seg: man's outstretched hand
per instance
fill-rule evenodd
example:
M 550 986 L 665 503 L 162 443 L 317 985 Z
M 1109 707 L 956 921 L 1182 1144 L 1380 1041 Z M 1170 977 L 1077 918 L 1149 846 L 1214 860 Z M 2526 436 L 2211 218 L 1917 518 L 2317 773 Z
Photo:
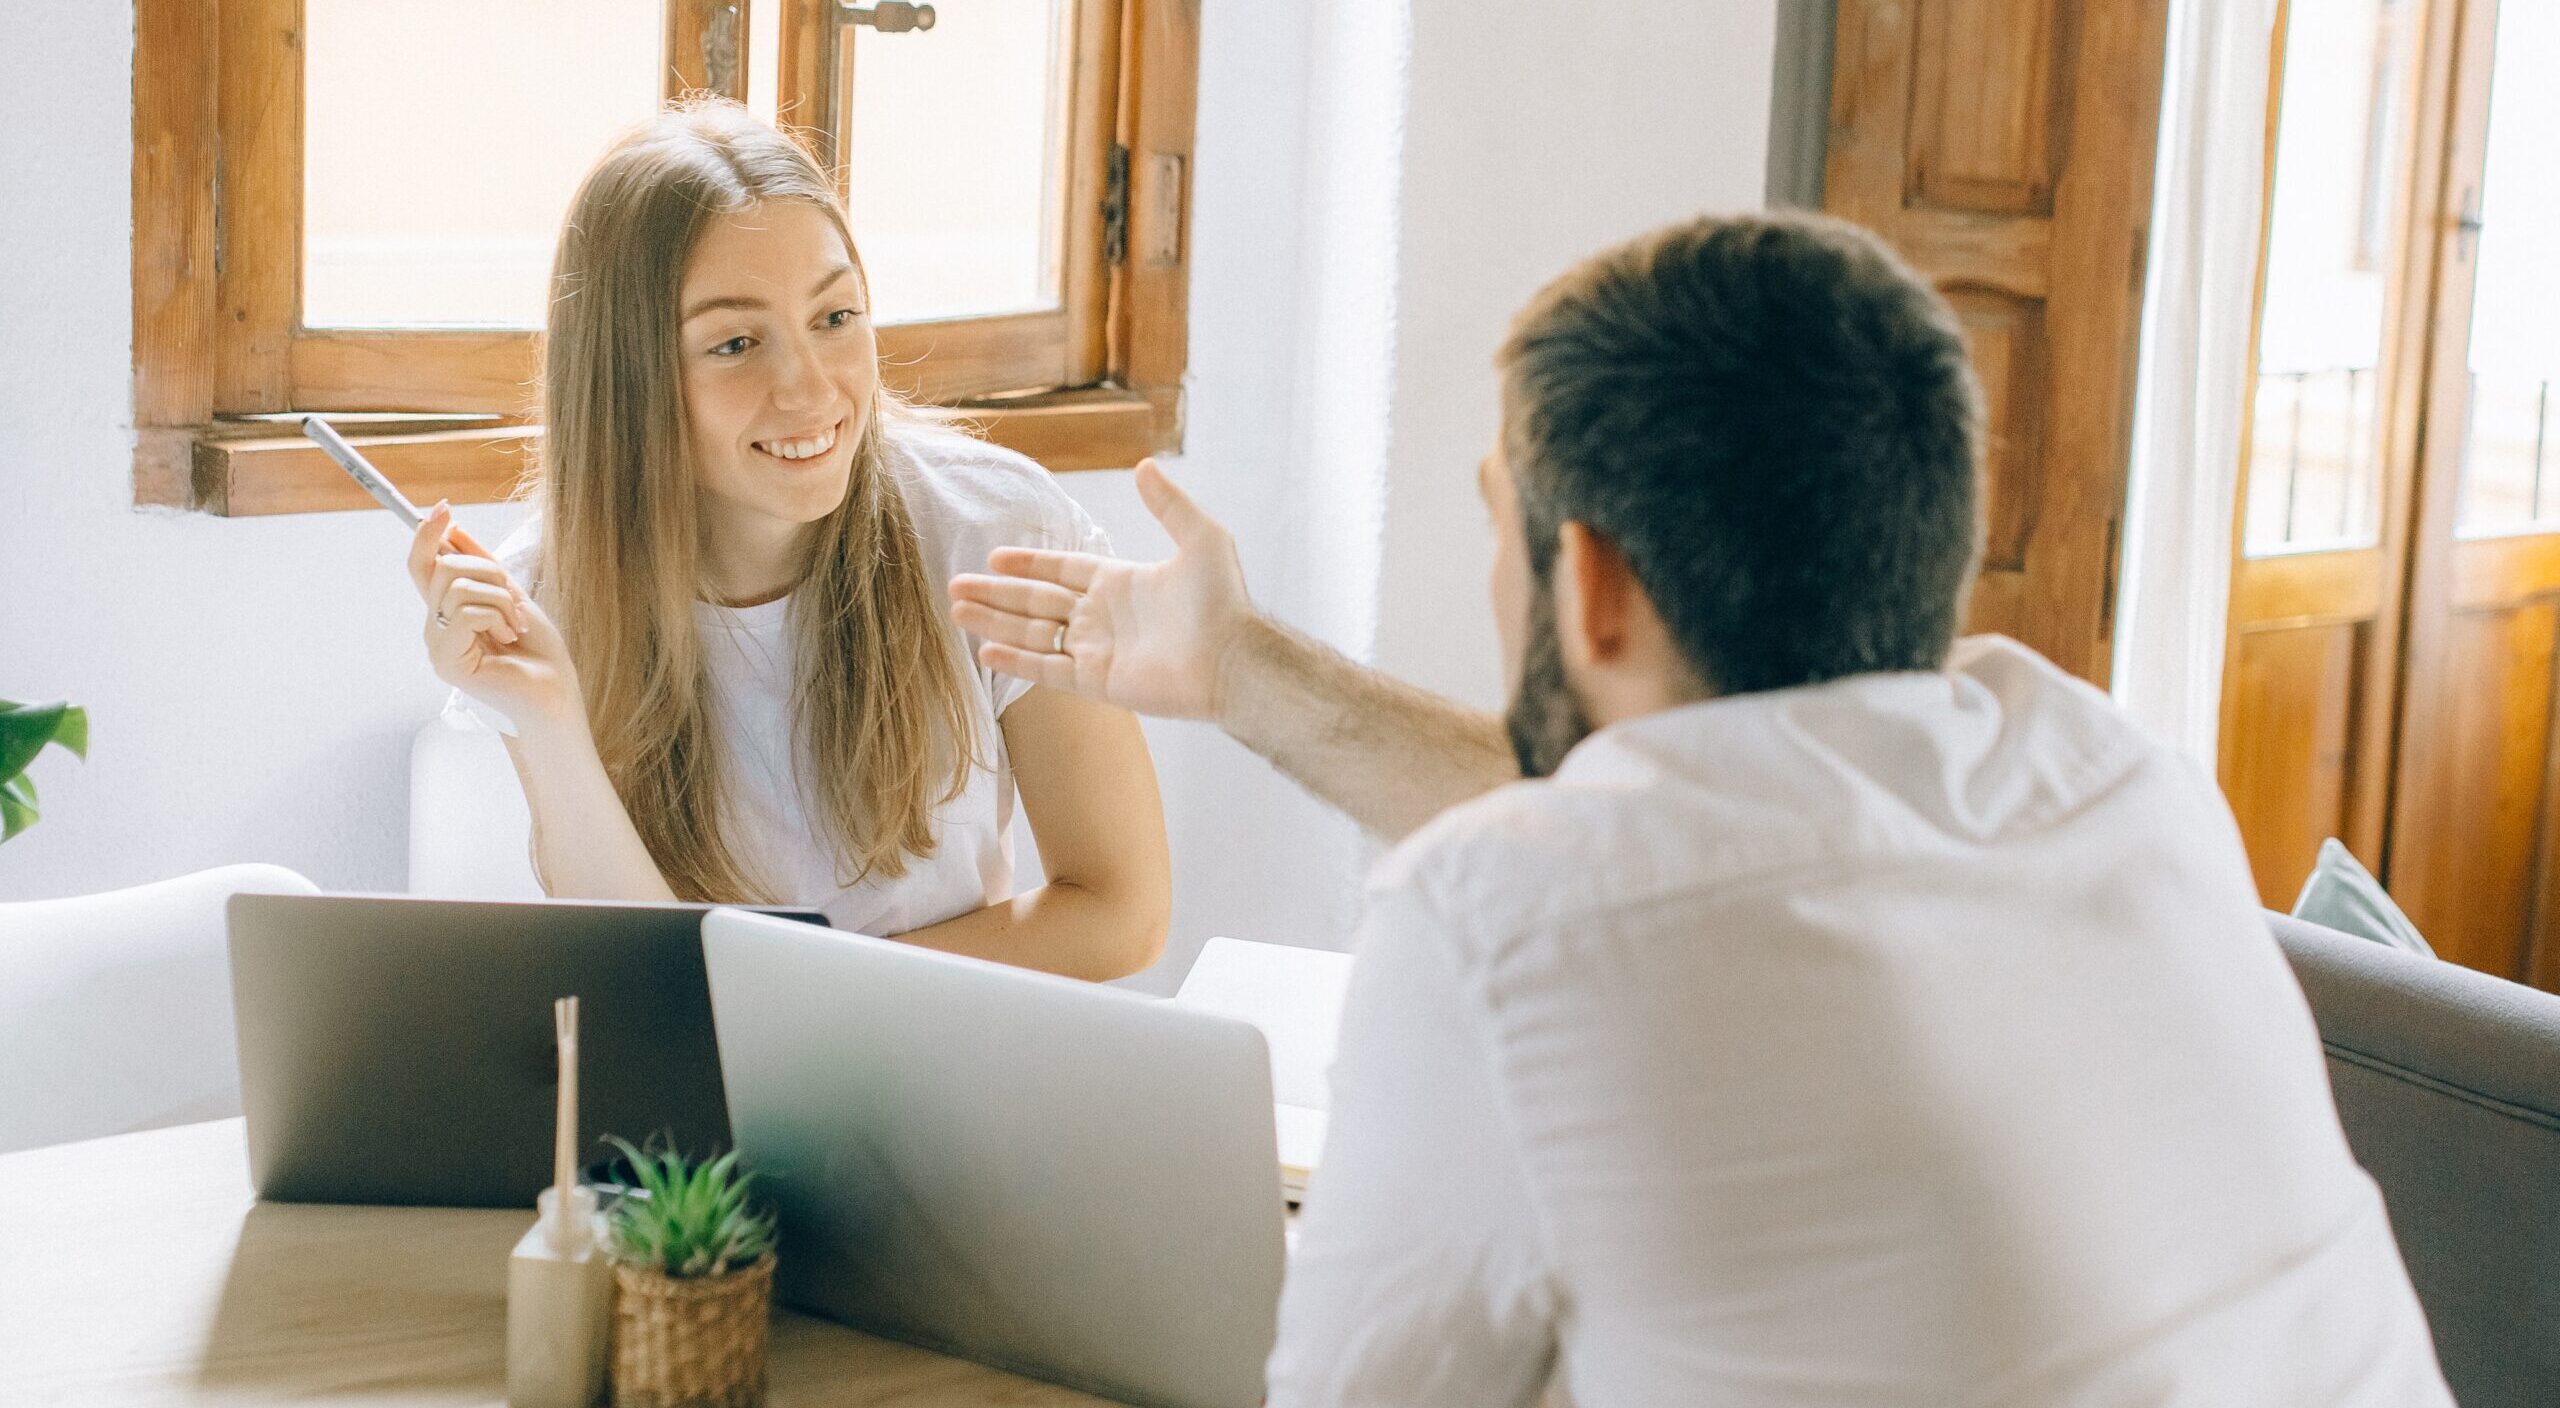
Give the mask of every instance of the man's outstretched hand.
M 1519 769 L 1501 719 L 1393 680 L 1257 613 L 1248 598 L 1232 537 L 1147 460 L 1136 469 L 1139 494 L 1175 543 L 1172 557 L 1140 564 L 1079 553 L 1003 548 L 990 554 L 991 575 L 965 574 L 950 580 L 954 621 L 981 640 L 977 656 L 991 669 L 1150 715 L 1208 720 L 1383 840 L 1398 840 L 1445 808 L 1518 778 Z
M 1241 647 L 1255 620 L 1231 534 L 1170 481 L 1150 458 L 1137 466 L 1135 482 L 1143 502 L 1171 536 L 1176 551 L 1162 562 L 1134 563 L 1089 554 L 1007 547 L 990 553 L 988 574 L 960 574 L 949 581 L 955 623 L 981 640 L 977 656 L 988 667 L 1044 686 L 1070 691 L 1144 714 L 1216 721 L 1224 718 L 1231 653 Z

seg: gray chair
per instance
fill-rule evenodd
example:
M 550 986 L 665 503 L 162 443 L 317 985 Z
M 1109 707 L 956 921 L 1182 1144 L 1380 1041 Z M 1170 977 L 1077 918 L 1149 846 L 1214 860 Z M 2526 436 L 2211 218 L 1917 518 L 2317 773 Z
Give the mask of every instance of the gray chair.
M 2381 1186 L 2409 1273 L 2430 1321 L 2443 1371 L 2462 1408 L 2549 1408 L 2560 1401 L 2560 997 L 2283 916 L 2270 914 L 2270 924 L 2309 999 L 2323 1041 L 2341 1121 L 2356 1156 Z

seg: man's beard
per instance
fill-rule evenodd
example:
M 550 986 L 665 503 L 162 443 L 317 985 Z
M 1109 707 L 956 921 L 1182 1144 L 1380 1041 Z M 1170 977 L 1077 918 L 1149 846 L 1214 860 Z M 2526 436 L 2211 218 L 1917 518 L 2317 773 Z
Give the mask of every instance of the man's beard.
M 1542 583 L 1532 591 L 1521 675 L 1504 720 L 1522 775 L 1532 778 L 1550 776 L 1567 753 L 1592 731 L 1588 718 L 1566 677 L 1556 626 L 1553 592 Z

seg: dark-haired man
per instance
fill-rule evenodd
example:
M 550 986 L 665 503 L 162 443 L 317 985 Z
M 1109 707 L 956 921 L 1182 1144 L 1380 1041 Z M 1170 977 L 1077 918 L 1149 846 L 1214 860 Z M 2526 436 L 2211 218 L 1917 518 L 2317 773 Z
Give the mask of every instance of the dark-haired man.
M 1500 354 L 1504 424 L 1479 476 L 1497 534 L 1493 596 L 1515 696 L 1499 722 L 1380 678 L 1253 614 L 1227 536 L 1151 469 L 1139 485 L 1178 543 L 1164 564 L 999 552 L 995 577 L 956 580 L 957 616 L 992 665 L 1148 712 L 1209 718 L 1399 845 L 1373 874 L 1334 1079 L 1332 1133 L 1292 1266 L 1270 1378 L 1273 1404 L 1527 1404 L 1554 1377 L 1578 1405 L 2449 1405 L 2377 1191 L 2345 1148 L 2307 1010 L 2261 920 L 2229 814 L 2208 779 L 2128 725 L 2106 699 L 2010 641 L 1952 639 L 1978 550 L 1978 395 L 1948 308 L 1869 236 L 1817 219 L 1735 219 L 1685 223 L 1586 261 L 1530 303 Z

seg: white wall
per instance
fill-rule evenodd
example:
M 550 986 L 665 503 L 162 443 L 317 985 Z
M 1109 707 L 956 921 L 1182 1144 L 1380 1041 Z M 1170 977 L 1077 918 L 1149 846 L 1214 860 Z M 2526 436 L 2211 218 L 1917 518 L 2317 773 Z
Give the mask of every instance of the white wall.
M 1489 21 L 1484 5 L 1457 0 L 1415 0 L 1396 290 L 1396 340 L 1376 661 L 1396 674 L 1487 708 L 1500 704 L 1503 686 L 1484 584 L 1491 557 L 1472 471 L 1495 437 L 1499 411 L 1490 360 L 1515 309 L 1576 259 L 1657 225 L 1701 212 L 1755 209 L 1763 204 L 1775 29 L 1773 0 L 1723 4 L 1665 3 L 1578 6 L 1549 22 Z
M 415 600 L 401 573 L 401 529 L 384 514 L 229 521 L 132 508 L 130 482 L 130 6 L 92 3 L 16 14 L 12 43 L 19 79 L 0 87 L 0 609 L 0 696 L 68 697 L 91 708 L 93 740 L 87 765 L 52 752 L 31 773 L 43 789 L 44 821 L 0 852 L 0 897 L 44 896 L 145 881 L 231 860 L 274 860 L 342 888 L 396 888 L 402 880 L 406 734 L 441 698 L 417 648 Z
M 1501 689 L 1482 581 L 1487 552 L 1470 470 L 1495 429 L 1491 354 L 1510 310 L 1573 257 L 1682 213 L 1758 206 L 1763 192 L 1775 0 L 1586 7 L 1558 25 L 1494 22 L 1461 0 L 1207 6 L 1194 215 L 1192 380 L 1187 452 L 1172 468 L 1235 528 L 1263 604 L 1356 654 L 1490 707 Z M 79 893 L 235 860 L 277 861 L 334 888 L 397 889 L 403 881 L 407 737 L 442 693 L 422 664 L 397 527 L 377 514 L 228 521 L 130 507 L 130 8 L 104 4 L 37 8 L 12 26 L 14 83 L 0 87 L 0 556 L 0 697 L 71 697 L 93 711 L 92 759 L 39 762 L 46 819 L 0 853 L 0 899 Z M 1353 830 L 1210 729 L 1152 724 L 1177 862 L 1177 944 L 1155 986 L 1178 974 L 1208 932 L 1334 944 L 1346 935 L 1367 850 Z M 1119 473 L 1067 480 L 1130 555 L 1160 554 L 1165 544 Z M 463 517 L 474 531 L 498 532 L 511 511 L 481 508 Z

